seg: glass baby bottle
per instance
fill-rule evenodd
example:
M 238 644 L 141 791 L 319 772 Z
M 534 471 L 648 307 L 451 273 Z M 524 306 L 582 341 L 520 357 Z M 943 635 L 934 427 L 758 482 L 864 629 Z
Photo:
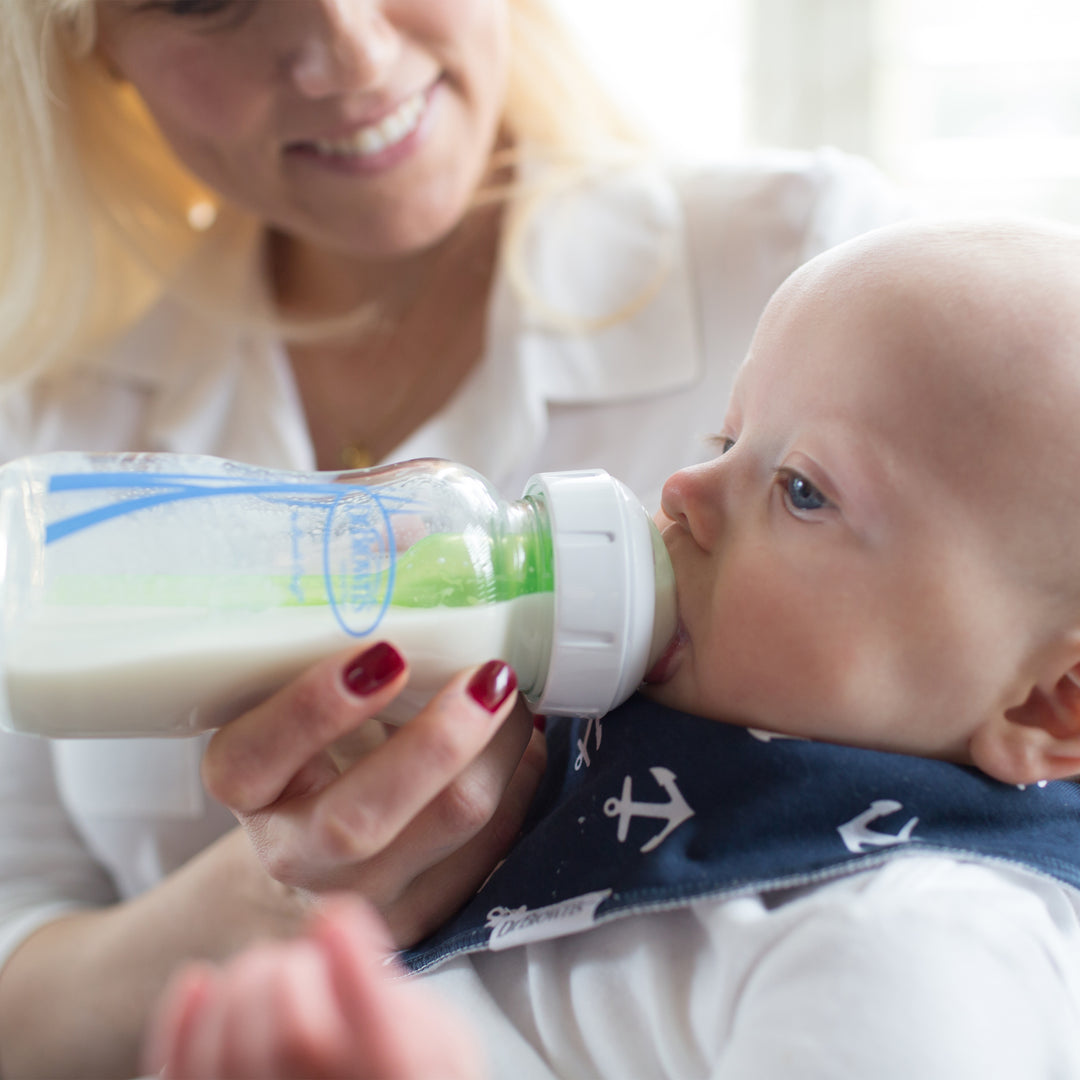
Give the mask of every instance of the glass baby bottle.
M 513 665 L 528 706 L 545 714 L 601 715 L 629 696 L 667 645 L 676 627 L 674 580 L 664 546 L 645 510 L 624 485 L 600 470 L 537 474 L 518 501 L 506 501 L 477 473 L 456 463 L 427 458 L 355 472 L 309 474 L 260 468 L 205 456 L 58 452 L 15 460 L 0 470 L 0 659 L 4 699 L 0 721 L 10 730 L 49 736 L 180 736 L 219 726 L 256 703 L 317 659 L 362 639 L 390 639 L 410 662 L 410 683 L 386 718 L 403 721 L 457 670 L 498 656 Z

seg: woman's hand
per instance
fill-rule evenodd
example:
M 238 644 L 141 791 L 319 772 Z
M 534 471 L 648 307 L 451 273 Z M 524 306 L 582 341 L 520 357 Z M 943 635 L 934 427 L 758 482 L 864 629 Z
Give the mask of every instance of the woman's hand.
M 305 935 L 287 942 L 265 942 L 254 945 L 218 968 L 207 963 L 186 965 L 172 980 L 149 1026 L 143 1054 L 145 1073 L 184 1080 L 321 1080 L 476 1080 L 483 1075 L 479 1047 L 465 1020 L 421 983 L 401 978 L 400 969 L 386 962 L 391 949 L 385 929 L 369 907 L 352 898 L 333 898 L 315 915 Z
M 358 653 L 342 653 L 315 666 L 259 706 L 220 729 L 209 743 L 202 770 L 208 791 L 237 815 L 267 872 L 277 881 L 313 895 L 347 891 L 365 896 L 384 917 L 398 947 L 414 944 L 448 917 L 479 887 L 516 836 L 544 766 L 543 740 L 524 706 L 516 701 L 516 681 L 509 666 L 497 660 L 458 675 L 416 716 L 360 754 L 341 754 L 402 689 L 408 675 L 400 653 L 382 641 Z

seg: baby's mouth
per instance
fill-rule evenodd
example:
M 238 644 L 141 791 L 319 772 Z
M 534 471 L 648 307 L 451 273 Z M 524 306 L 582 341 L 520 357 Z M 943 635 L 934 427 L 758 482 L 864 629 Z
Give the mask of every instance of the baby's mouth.
M 658 659 L 645 675 L 642 682 L 647 685 L 653 685 L 665 682 L 674 672 L 677 667 L 676 659 L 679 652 L 687 640 L 686 632 L 680 620 L 670 641 Z

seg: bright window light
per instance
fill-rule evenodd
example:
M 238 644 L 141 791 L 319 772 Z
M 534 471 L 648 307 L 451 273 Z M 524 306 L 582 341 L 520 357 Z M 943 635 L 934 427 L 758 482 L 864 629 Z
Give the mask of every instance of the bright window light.
M 1071 0 L 913 0 L 607 0 L 555 0 L 605 80 L 666 149 L 682 156 L 713 157 L 740 146 L 765 145 L 810 148 L 828 143 L 870 157 L 929 212 L 1029 212 L 1047 214 L 1080 223 L 1080 2 Z

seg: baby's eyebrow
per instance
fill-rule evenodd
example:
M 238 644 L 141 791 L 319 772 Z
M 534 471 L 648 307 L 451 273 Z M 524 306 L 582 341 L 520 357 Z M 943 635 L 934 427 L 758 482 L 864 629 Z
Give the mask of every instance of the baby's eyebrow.
M 889 488 L 888 471 L 881 459 L 873 439 L 849 435 L 842 437 L 835 443 L 840 453 L 836 456 L 831 455 L 826 467 L 842 490 L 846 517 L 853 528 L 867 539 L 878 536 L 887 528 L 890 515 L 888 494 Z

